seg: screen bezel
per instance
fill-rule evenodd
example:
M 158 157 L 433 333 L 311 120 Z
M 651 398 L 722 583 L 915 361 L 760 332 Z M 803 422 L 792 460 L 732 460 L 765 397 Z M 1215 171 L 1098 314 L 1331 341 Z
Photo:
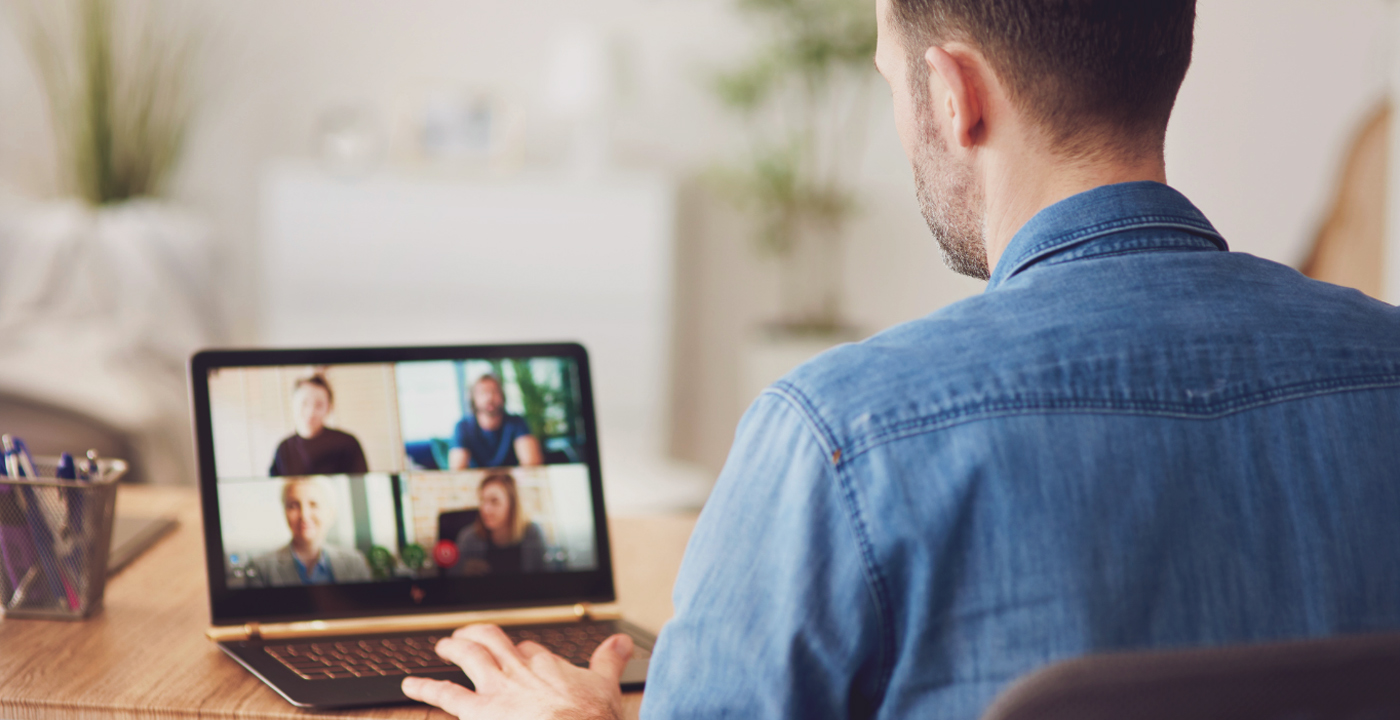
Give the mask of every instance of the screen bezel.
M 590 369 L 586 350 L 578 343 L 357 348 L 204 350 L 190 360 L 190 379 L 204 530 L 211 619 L 214 625 L 447 612 L 616 601 L 603 493 Z M 218 510 L 217 481 L 208 380 L 210 370 L 252 367 L 321 365 L 382 364 L 418 361 L 523 358 L 560 356 L 575 361 L 581 398 L 580 409 L 585 432 L 584 455 L 589 471 L 598 566 L 595 570 L 488 577 L 407 579 L 317 586 L 231 589 L 227 587 L 221 521 Z

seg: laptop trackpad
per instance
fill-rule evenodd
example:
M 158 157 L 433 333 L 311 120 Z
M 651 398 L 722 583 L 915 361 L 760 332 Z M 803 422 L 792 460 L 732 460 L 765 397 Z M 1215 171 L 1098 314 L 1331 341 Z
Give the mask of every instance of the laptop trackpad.
M 648 669 L 650 653 L 636 652 L 625 668 L 620 681 L 625 691 L 635 691 L 640 690 L 645 681 Z M 640 654 L 644 657 L 636 657 Z

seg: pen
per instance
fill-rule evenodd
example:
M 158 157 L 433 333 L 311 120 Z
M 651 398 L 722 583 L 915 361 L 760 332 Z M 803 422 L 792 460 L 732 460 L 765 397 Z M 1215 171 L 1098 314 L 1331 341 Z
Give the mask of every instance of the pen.
M 14 478 L 19 478 L 22 474 L 19 467 L 17 453 L 14 445 L 12 436 L 5 434 L 0 436 L 0 443 L 3 443 L 4 460 L 7 476 Z
M 8 571 L 12 572 L 10 577 L 17 597 L 22 598 L 34 574 L 37 550 L 34 546 L 34 539 L 25 524 L 4 523 L 0 528 L 0 535 L 4 540 L 3 552 Z M 0 522 L 7 518 L 12 521 L 28 518 L 28 513 L 21 508 L 18 485 L 8 485 L 4 494 L 0 499 Z M 0 435 L 0 447 L 3 451 L 4 475 L 17 479 L 21 477 L 17 454 L 11 435 Z M 15 578 L 20 573 L 24 573 L 22 580 Z M 18 604 L 12 597 L 11 606 Z
M 86 453 L 87 460 L 86 465 L 87 476 L 85 480 L 96 480 L 100 475 L 99 455 L 97 450 L 93 449 L 89 449 Z
M 18 591 L 22 576 L 33 566 L 32 555 L 29 551 L 29 540 L 26 536 L 27 532 L 23 525 L 13 524 L 23 516 L 12 485 L 0 485 L 0 561 L 3 565 L 12 592 Z
M 33 546 L 53 597 L 66 600 L 70 610 L 77 610 L 80 605 L 77 594 L 55 559 L 56 548 L 55 539 L 43 514 L 43 509 L 33 488 L 26 484 L 19 484 L 21 497 L 26 506 L 24 513 L 28 524 Z M 11 462 L 13 458 L 16 469 L 29 471 L 29 477 L 36 477 L 32 461 L 22 443 L 7 434 L 0 437 L 6 453 L 7 471 L 12 467 Z M 25 474 L 21 472 L 14 475 L 21 478 Z
M 7 606 L 7 611 L 12 610 L 22 604 L 29 588 L 35 576 L 36 568 L 30 567 L 18 585 Z
M 67 507 L 67 535 L 72 541 L 72 548 L 68 559 L 74 573 L 81 583 L 84 554 L 83 521 L 83 490 L 79 488 L 68 488 L 64 491 Z M 78 467 L 72 455 L 66 452 L 61 454 L 55 472 L 55 477 L 59 479 L 79 480 Z
M 36 478 L 39 476 L 37 472 L 31 456 L 23 440 L 18 437 L 10 436 L 12 445 L 14 446 L 16 453 L 16 458 L 22 474 L 27 477 Z

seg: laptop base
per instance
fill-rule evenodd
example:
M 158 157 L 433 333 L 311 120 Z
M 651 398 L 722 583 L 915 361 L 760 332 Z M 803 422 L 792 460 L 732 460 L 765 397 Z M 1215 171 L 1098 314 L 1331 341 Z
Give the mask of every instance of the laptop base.
M 471 688 L 471 682 L 459 668 L 443 672 L 436 667 L 447 663 L 435 663 L 424 669 L 410 667 L 387 671 L 393 674 L 364 673 L 358 676 L 332 677 L 349 673 L 299 673 L 294 667 L 309 667 L 297 662 L 294 654 L 288 662 L 286 648 L 305 653 L 315 652 L 312 646 L 329 650 L 338 646 L 349 649 L 365 646 L 374 647 L 385 641 L 400 642 L 406 639 L 417 639 L 419 647 L 431 647 L 431 639 L 451 634 L 451 629 L 432 633 L 350 635 L 286 640 L 242 640 L 217 642 L 219 648 L 294 706 L 312 709 L 329 709 L 413 703 L 401 692 L 401 681 L 409 675 L 452 681 Z M 650 654 L 656 639 L 649 633 L 621 619 L 588 622 L 598 634 L 625 633 L 632 637 L 636 650 L 623 675 L 621 685 L 624 693 L 643 690 Z M 579 622 L 503 627 L 515 639 L 534 639 L 548 634 L 579 630 Z M 421 657 L 436 656 L 428 652 Z

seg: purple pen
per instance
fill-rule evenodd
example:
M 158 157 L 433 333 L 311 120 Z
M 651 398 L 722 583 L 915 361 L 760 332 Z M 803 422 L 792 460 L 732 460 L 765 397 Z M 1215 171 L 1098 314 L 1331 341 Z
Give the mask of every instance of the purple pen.
M 56 554 L 56 540 L 45 518 L 38 495 L 30 484 L 21 481 L 17 484 L 25 509 L 24 513 L 33 547 L 51 594 L 61 602 L 65 600 L 70 610 L 78 610 L 81 604 L 76 590 L 59 563 Z M 33 463 L 22 441 L 9 435 L 3 435 L 0 439 L 6 449 L 7 471 L 12 467 L 10 463 L 13 458 L 15 469 L 20 471 L 11 475 L 18 477 L 37 477 Z
M 11 594 L 18 591 L 21 579 L 32 564 L 32 560 L 27 553 L 27 529 L 21 525 L 14 525 L 22 516 L 14 491 L 9 484 L 0 484 L 0 562 L 8 579 Z M 6 468 L 0 463 L 0 475 L 9 476 Z

